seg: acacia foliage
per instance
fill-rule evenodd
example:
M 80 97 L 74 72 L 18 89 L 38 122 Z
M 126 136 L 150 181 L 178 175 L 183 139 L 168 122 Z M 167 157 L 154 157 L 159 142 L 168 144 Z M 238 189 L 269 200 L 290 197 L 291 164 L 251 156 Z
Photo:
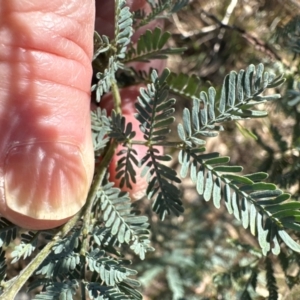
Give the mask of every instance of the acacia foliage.
M 280 95 L 266 90 L 282 85 L 284 80 L 282 75 L 275 76 L 266 71 L 263 64 L 251 65 L 237 72 L 233 71 L 225 76 L 220 93 L 212 86 L 206 91 L 201 90 L 201 81 L 196 75 L 176 74 L 165 68 L 160 77 L 154 69 L 147 73 L 140 73 L 130 70 L 124 64 L 128 62 L 164 58 L 168 55 L 182 53 L 183 49 L 166 46 L 171 35 L 158 28 L 144 32 L 135 46 L 131 43 L 133 27 L 137 28 L 160 16 L 172 13 L 183 7 L 188 1 L 159 0 L 157 4 L 152 3 L 152 12 L 145 16 L 142 11 L 133 16 L 122 0 L 116 0 L 115 38 L 111 40 L 95 32 L 95 51 L 93 64 L 97 81 L 91 86 L 99 103 L 103 94 L 124 83 L 117 72 L 121 70 L 135 83 L 142 81 L 147 83 L 136 100 L 136 118 L 144 135 L 148 151 L 141 161 L 142 174 L 148 181 L 147 196 L 153 203 L 153 210 L 163 221 L 169 213 L 178 216 L 184 213 L 185 201 L 181 197 L 180 185 L 183 178 L 190 177 L 199 195 L 199 201 L 211 201 L 217 209 L 222 205 L 247 229 L 256 237 L 260 248 L 257 252 L 264 255 L 271 253 L 279 255 L 282 243 L 295 252 L 300 252 L 300 245 L 291 237 L 290 230 L 300 232 L 300 205 L 273 184 L 264 182 L 268 175 L 262 172 L 242 175 L 243 167 L 230 164 L 230 157 L 206 151 L 206 139 L 215 137 L 224 130 L 223 123 L 234 120 L 267 117 L 267 112 L 256 107 L 265 103 L 280 99 Z M 56 231 L 23 233 L 18 244 L 13 247 L 10 264 L 26 259 L 32 259 L 33 265 L 43 255 L 38 251 L 50 242 L 52 246 L 34 270 L 34 279 L 28 287 L 30 291 L 42 287 L 34 299 L 73 299 L 74 295 L 87 293 L 91 299 L 142 299 L 139 289 L 139 283 L 134 277 L 138 273 L 123 256 L 125 246 L 141 259 L 147 258 L 147 253 L 154 251 L 150 241 L 150 230 L 147 216 L 140 215 L 132 204 L 128 196 L 103 176 L 98 185 L 93 185 L 88 205 L 71 228 L 66 226 Z M 132 127 L 118 111 L 117 106 L 111 117 L 99 108 L 92 114 L 92 133 L 96 158 L 104 156 L 114 150 L 109 142 L 124 144 L 128 147 L 124 167 L 118 169 L 125 177 L 134 178 L 135 153 L 130 150 L 130 145 L 137 143 Z M 19 232 L 19 228 L 1 218 L 0 229 L 0 273 L 4 296 L 18 281 L 17 276 L 7 281 L 6 275 L 6 254 L 9 245 L 15 243 Z M 167 270 L 167 279 L 175 297 L 183 297 L 183 286 L 178 269 L 170 265 Z M 251 274 L 248 284 L 256 288 L 257 264 L 243 268 L 238 272 L 224 273 L 221 280 L 215 277 L 216 281 L 222 281 L 229 277 L 240 278 L 242 273 Z M 176 128 L 169 137 L 175 121 L 176 101 L 174 95 L 190 99 L 190 105 L 182 110 L 182 121 L 176 122 Z M 277 289 L 270 260 L 266 257 L 267 285 L 271 296 L 276 299 Z M 156 148 L 162 145 L 176 151 L 176 155 L 161 154 Z M 181 168 L 178 172 L 169 166 L 172 161 L 179 162 Z M 181 260 L 191 268 L 194 262 Z M 249 296 L 247 290 L 243 290 L 244 295 Z M 125 181 L 129 188 L 129 181 Z

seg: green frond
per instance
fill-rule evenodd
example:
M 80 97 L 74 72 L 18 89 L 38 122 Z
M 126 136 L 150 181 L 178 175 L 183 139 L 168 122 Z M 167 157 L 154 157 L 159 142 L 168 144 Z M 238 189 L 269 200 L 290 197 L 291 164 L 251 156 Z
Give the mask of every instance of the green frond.
M 293 53 L 298 54 L 300 53 L 300 19 L 299 15 L 295 14 L 295 16 L 284 26 L 277 31 L 277 35 L 279 39 L 280 40 L 281 40 L 284 47 L 288 50 Z
M 283 138 L 283 137 L 279 131 L 278 128 L 272 125 L 270 127 L 271 133 L 273 137 L 274 140 L 282 153 L 283 153 L 288 150 L 288 144 Z
M 171 36 L 170 32 L 164 31 L 164 32 L 157 26 L 153 31 L 147 30 L 140 36 L 135 46 L 131 45 L 126 54 L 125 59 L 121 62 L 126 63 L 134 61 L 139 61 L 148 62 L 152 59 L 167 59 L 168 55 L 177 54 L 182 54 L 185 48 L 172 48 L 166 47 L 168 41 Z
M 145 88 L 140 88 L 140 95 L 136 104 L 137 113 L 135 116 L 137 120 L 141 123 L 141 129 L 144 134 L 144 138 L 152 142 L 153 140 L 156 142 L 164 140 L 166 135 L 170 132 L 169 126 L 173 123 L 175 119 L 173 116 L 175 109 L 174 110 L 175 99 L 168 99 L 168 87 L 165 80 L 169 75 L 169 70 L 165 69 L 163 73 L 159 79 L 157 72 L 153 70 L 151 75 L 152 79 L 152 84 L 150 84 Z
M 39 275 L 43 275 L 47 278 L 56 277 L 60 277 L 73 272 L 80 263 L 80 257 L 79 253 L 74 250 L 80 246 L 80 239 L 79 241 L 80 230 L 73 230 L 67 237 L 58 241 L 51 251 L 49 255 L 41 265 L 35 274 Z
M 93 243 L 97 244 L 94 247 L 98 246 L 104 249 L 106 252 L 115 254 L 115 255 L 119 256 L 119 252 L 116 250 L 115 245 L 119 243 L 118 242 L 117 237 L 111 235 L 110 228 L 107 228 L 102 225 L 97 225 L 95 227 L 94 225 L 91 235 L 93 239 Z
M 134 14 L 135 26 L 134 25 L 135 30 L 150 23 L 152 21 L 158 18 L 162 18 L 162 15 L 165 11 L 170 9 L 172 0 L 163 0 L 155 1 L 149 0 L 151 1 L 146 1 L 150 4 L 151 8 L 151 12 L 150 13 L 146 15 L 145 11 L 141 10 L 136 11 Z
M 47 278 L 55 277 L 58 276 L 58 277 L 63 276 L 69 273 L 72 273 L 81 262 L 80 263 L 80 258 L 79 254 L 74 252 L 69 252 L 71 253 L 65 253 L 55 254 L 51 253 L 50 255 L 45 261 L 36 273 L 38 275 L 43 275 Z
M 250 280 L 249 278 L 249 283 L 253 288 L 255 290 L 257 286 L 257 281 L 258 273 L 256 269 L 253 269 L 252 272 Z
M 122 143 L 125 148 L 116 154 L 121 158 L 118 160 L 118 164 L 116 168 L 116 179 L 121 178 L 120 183 L 120 187 L 126 186 L 132 190 L 131 182 L 136 183 L 136 173 L 135 169 L 138 167 L 139 163 L 136 157 L 138 152 L 133 148 L 131 143 L 136 134 L 132 129 L 132 123 L 130 122 L 126 124 L 126 118 L 120 115 L 121 114 L 116 114 L 113 109 L 111 119 L 110 137 L 115 139 L 118 143 Z
M 11 255 L 13 259 L 11 263 L 13 263 L 12 264 L 16 262 L 21 258 L 25 259 L 30 256 L 36 248 L 38 242 L 39 232 L 35 233 L 29 231 L 28 233 L 24 234 L 21 235 L 21 242 L 19 245 L 15 246 L 13 251 Z
M 241 251 L 245 251 L 243 252 L 248 253 L 258 258 L 258 259 L 262 258 L 262 254 L 260 250 L 260 249 L 257 248 L 253 246 L 248 244 L 244 244 L 239 241 L 239 240 L 234 239 L 229 239 L 228 242 L 239 250 Z
M 96 154 L 102 149 L 104 149 L 109 141 L 108 132 L 109 134 L 111 124 L 110 123 L 108 116 L 107 118 L 106 110 L 101 110 L 101 108 L 97 107 L 97 109 L 93 111 L 91 111 L 91 125 L 92 133 L 93 147 Z
M 220 99 L 216 101 L 216 93 L 213 87 L 208 89 L 208 93 L 200 92 L 199 97 L 192 96 L 193 100 L 192 110 L 185 108 L 183 112 L 183 122 L 178 124 L 177 130 L 179 139 L 184 143 L 179 153 L 178 159 L 181 166 L 180 175 L 183 179 L 189 174 L 196 187 L 198 193 L 203 196 L 205 201 L 213 200 L 215 207 L 219 209 L 224 194 L 225 205 L 229 213 L 234 215 L 237 220 L 241 221 L 244 228 L 250 227 L 252 234 L 257 235 L 259 243 L 265 255 L 271 250 L 273 244 L 272 252 L 278 254 L 280 250 L 278 239 L 283 240 L 291 249 L 300 252 L 300 245 L 293 241 L 282 228 L 300 230 L 299 207 L 292 203 L 281 205 L 276 204 L 288 200 L 289 195 L 283 194 L 281 190 L 276 189 L 276 185 L 260 182 L 266 178 L 268 174 L 258 173 L 243 176 L 238 173 L 244 169 L 239 166 L 228 166 L 229 157 L 219 157 L 218 153 L 204 154 L 205 137 L 216 136 L 223 128 L 218 124 L 233 119 L 251 118 L 264 116 L 267 112 L 250 110 L 254 105 L 279 98 L 278 94 L 265 96 L 260 95 L 268 88 L 279 85 L 285 80 L 280 76 L 276 77 L 264 71 L 264 66 L 260 63 L 256 68 L 251 64 L 246 71 L 242 70 L 238 73 L 232 72 L 226 76 L 222 87 Z M 182 91 L 185 85 L 181 85 Z M 274 205 L 273 209 L 270 203 Z
M 180 175 L 184 177 L 190 172 L 191 179 L 196 185 L 197 192 L 202 195 L 205 201 L 213 200 L 214 206 L 219 209 L 223 197 L 228 212 L 241 222 L 244 228 L 250 227 L 250 230 L 253 235 L 257 235 L 259 244 L 265 256 L 271 249 L 274 254 L 279 254 L 280 250 L 279 243 L 280 238 L 289 247 L 295 251 L 300 252 L 300 245 L 293 240 L 283 228 L 300 231 L 300 206 L 298 202 L 289 201 L 290 195 L 278 190 L 275 185 L 258 181 L 258 180 L 267 178 L 267 174 L 261 173 L 257 173 L 244 176 L 234 173 L 243 171 L 240 166 L 230 166 L 224 165 L 229 162 L 229 157 L 219 157 L 218 153 L 206 155 L 200 152 L 195 153 L 188 148 L 179 152 L 179 162 L 182 166 Z
M 283 251 L 282 250 L 278 256 L 279 262 L 281 267 L 285 274 L 287 274 L 288 269 L 290 265 L 290 257 L 288 257 L 288 255 Z
M 88 291 L 88 295 L 90 299 L 99 300 L 109 300 L 109 292 L 114 293 L 115 291 L 116 290 L 111 287 L 103 286 L 103 285 L 97 282 L 90 282 L 86 284 L 86 290 Z M 120 297 L 124 295 L 122 295 L 120 294 Z M 121 299 L 123 299 L 122 298 L 118 298 Z
M 101 211 L 103 212 L 103 219 L 105 223 L 105 227 L 110 229 L 110 234 L 116 238 L 119 243 L 132 243 L 131 247 L 138 256 L 143 260 L 146 252 L 154 250 L 150 245 L 149 236 L 150 233 L 148 229 L 149 226 L 147 217 L 134 215 L 130 200 L 130 199 L 126 193 L 120 193 L 120 190 L 116 188 L 112 188 L 112 184 L 110 183 L 101 188 L 98 193 L 98 200 L 101 207 Z M 101 243 L 101 238 L 96 239 Z
M 201 79 L 197 76 L 193 74 L 194 75 L 189 75 L 182 73 L 177 74 L 173 72 L 172 71 L 167 79 L 167 82 L 169 86 L 171 92 L 177 95 L 179 95 L 191 100 L 199 95 L 201 87 Z M 212 93 L 215 90 L 211 90 Z
M 115 0 L 115 38 L 111 41 L 105 36 L 101 36 L 95 32 L 95 44 L 93 65 L 94 69 L 98 71 L 95 76 L 98 82 L 92 85 L 91 90 L 96 92 L 96 101 L 99 102 L 103 94 L 109 92 L 111 87 L 112 82 L 116 82 L 115 75 L 118 69 L 123 68 L 122 59 L 124 59 L 127 48 L 130 42 L 133 31 L 132 26 L 132 16 L 125 0 Z
M 118 288 L 109 287 L 105 286 L 98 282 L 89 282 L 86 286 L 90 299 L 99 300 L 121 300 L 126 299 L 139 300 L 143 299 L 140 293 L 136 291 L 131 288 L 131 289 L 123 283 L 122 282 Z
M 145 255 L 146 253 L 151 251 L 152 253 L 154 250 L 155 249 L 151 246 L 151 242 L 149 239 L 148 235 L 142 234 L 144 235 L 140 235 L 139 239 L 134 240 L 134 241 L 130 247 L 130 249 L 132 249 L 136 255 L 139 255 L 140 259 L 144 260 L 145 259 Z
M 149 199 L 155 197 L 153 209 L 162 219 L 168 214 L 173 213 L 178 216 L 183 210 L 181 201 L 179 197 L 180 193 L 178 189 L 172 182 L 179 183 L 181 182 L 177 175 L 176 171 L 160 162 L 170 161 L 170 157 L 166 155 L 161 155 L 156 145 L 165 141 L 166 137 L 170 131 L 169 127 L 174 121 L 174 107 L 175 99 L 168 99 L 168 87 L 166 81 L 170 73 L 169 69 L 165 69 L 160 77 L 154 69 L 151 75 L 152 83 L 147 85 L 147 88 L 141 88 L 136 107 L 137 113 L 135 117 L 141 123 L 140 127 L 146 140 L 149 148 L 147 154 L 142 159 L 141 163 L 144 167 L 142 171 L 142 176 L 146 176 L 149 183 L 146 193 Z
M 93 273 L 91 280 L 86 286 L 86 288 L 88 291 L 91 299 L 142 299 L 142 295 L 135 289 L 141 286 L 140 285 L 139 282 L 129 277 L 136 274 L 137 272 L 133 270 L 129 269 L 124 266 L 124 260 L 116 260 L 110 257 L 104 256 L 104 251 L 96 249 L 90 252 L 89 257 L 87 257 L 87 261 L 89 269 L 94 272 Z M 110 284 L 110 286 L 106 285 Z
M 6 275 L 7 266 L 6 263 L 5 251 L 1 248 L 0 249 L 0 282 L 1 282 L 5 279 Z M 0 291 L 1 293 L 1 289 L 0 287 Z
M 131 40 L 131 37 L 133 33 L 132 24 L 133 23 L 132 19 L 132 15 L 130 11 L 128 6 L 126 6 L 126 1 L 124 0 L 115 0 L 115 37 L 114 44 L 115 42 L 117 48 L 117 52 L 116 55 L 119 60 L 124 59 L 127 48 Z
M 93 63 L 101 53 L 103 53 L 107 52 L 110 48 L 111 47 L 110 42 L 107 36 L 100 36 L 98 32 L 95 31 L 94 34 L 94 46 Z
M 80 244 L 80 228 L 73 228 L 69 235 L 65 238 L 58 241 L 53 248 L 53 250 L 54 254 L 67 253 L 72 251 L 77 248 Z
M 130 276 L 136 275 L 137 273 L 136 271 L 125 267 L 122 265 L 122 261 L 118 261 L 110 257 L 106 256 L 104 251 L 97 249 L 95 249 L 86 255 L 86 260 L 88 267 L 90 271 L 95 272 L 99 274 L 100 278 L 106 285 L 110 286 L 114 286 L 125 280 Z
M 142 294 L 136 289 L 136 288 L 140 287 L 140 283 L 138 281 L 130 279 L 127 279 L 119 284 L 118 287 L 122 293 L 123 292 L 129 299 L 138 300 L 142 300 L 143 298 Z M 131 287 L 134 286 L 135 288 Z
M 234 286 L 237 291 L 235 299 L 254 299 L 250 295 L 250 289 L 255 290 L 257 282 L 257 269 L 254 263 L 253 266 L 249 265 L 243 266 L 235 266 L 233 271 L 217 273 L 213 278 L 214 283 L 217 287 L 222 288 L 220 287 L 227 288 L 231 286 Z
M 126 120 L 125 117 L 121 116 L 122 115 L 116 113 L 115 110 L 112 110 L 111 119 L 110 132 L 109 136 L 112 138 L 116 139 L 117 142 L 126 144 L 126 143 L 130 142 L 130 140 L 134 138 L 136 134 L 132 129 L 132 123 L 130 122 L 126 124 Z
M 111 56 L 109 59 L 107 66 L 104 70 L 103 72 L 99 72 L 96 74 L 96 78 L 98 81 L 97 83 L 92 85 L 91 89 L 92 93 L 94 90 L 96 93 L 96 101 L 99 102 L 103 94 L 109 92 L 111 87 L 112 82 L 115 82 L 115 73 L 116 73 L 118 69 L 122 67 L 122 64 L 117 60 L 116 56 Z
M 167 268 L 166 273 L 166 277 L 168 285 L 173 295 L 173 300 L 180 299 L 184 297 L 184 291 L 182 279 L 177 269 L 178 268 L 172 267 L 171 266 Z
M 265 265 L 266 267 L 266 275 L 267 287 L 269 292 L 269 296 L 268 299 L 271 300 L 277 300 L 278 298 L 278 289 L 276 281 L 274 274 L 274 270 L 273 268 L 271 259 L 268 257 L 266 257 Z
M 103 73 L 106 68 L 107 68 L 109 60 L 109 58 L 114 51 L 114 47 L 108 37 L 104 35 L 100 36 L 98 32 L 94 31 L 94 49 L 92 62 L 92 66 L 95 74 L 98 72 Z
M 174 2 L 174 3 L 170 11 L 171 13 L 175 13 L 179 11 L 189 3 L 189 0 L 176 0 L 172 2 Z
M 45 291 L 41 292 L 40 294 L 36 295 L 34 299 L 37 300 L 61 299 L 68 300 L 73 300 L 73 295 L 75 295 L 79 287 L 79 285 L 77 281 L 73 279 L 74 280 L 68 280 L 61 282 L 52 282 L 48 284 L 45 288 Z
M 189 3 L 189 1 L 187 0 L 161 0 L 155 1 L 151 0 L 147 0 L 151 7 L 151 11 L 150 13 L 146 15 L 146 13 L 142 10 L 135 12 L 134 19 L 139 22 L 135 25 L 135 29 L 139 29 L 138 28 L 148 24 L 152 21 L 159 18 L 166 18 L 170 16 L 172 14 L 177 12 Z
M 7 220 L 3 218 L 0 217 L 0 247 L 2 247 L 4 245 L 9 245 L 15 238 L 16 240 L 17 232 L 17 226 L 11 223 Z
M 122 157 L 118 160 L 118 164 L 116 170 L 117 173 L 115 177 L 116 179 L 120 179 L 121 178 L 119 186 L 121 188 L 126 185 L 128 188 L 132 189 L 132 187 L 131 182 L 135 184 L 136 182 L 136 173 L 135 169 L 138 165 L 139 163 L 136 157 L 137 156 L 137 152 L 135 149 L 131 148 L 127 147 L 129 148 L 123 150 L 118 153 L 117 154 L 117 155 Z
M 300 82 L 297 82 L 296 87 L 295 89 L 290 90 L 289 89 L 287 93 L 289 98 L 288 105 L 293 106 L 297 106 L 300 102 Z
M 223 130 L 223 127 L 219 125 L 225 121 L 249 118 L 260 118 L 266 116 L 268 112 L 249 109 L 255 105 L 280 98 L 279 94 L 263 96 L 259 95 L 268 88 L 280 85 L 284 80 L 281 76 L 274 78 L 266 72 L 265 73 L 263 64 L 259 64 L 255 70 L 254 64 L 249 66 L 246 71 L 242 70 L 238 73 L 232 72 L 225 77 L 219 101 L 216 98 L 216 92 L 214 88 L 210 87 L 207 93 L 202 91 L 198 96 L 194 96 L 197 89 L 198 78 L 186 78 L 188 82 L 177 86 L 177 91 L 181 92 L 185 95 L 193 98 L 193 105 L 191 110 L 185 108 L 183 111 L 183 123 L 179 123 L 177 128 L 179 138 L 185 143 L 187 147 L 196 147 L 206 144 L 202 137 L 214 137 L 218 135 L 218 132 Z

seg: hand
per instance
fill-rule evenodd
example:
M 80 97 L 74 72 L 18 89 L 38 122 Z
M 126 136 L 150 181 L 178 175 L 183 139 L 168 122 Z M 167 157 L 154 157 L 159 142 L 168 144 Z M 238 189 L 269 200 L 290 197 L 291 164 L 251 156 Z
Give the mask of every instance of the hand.
M 35 230 L 53 228 L 64 223 L 82 208 L 85 202 L 94 172 L 94 156 L 90 130 L 90 85 L 92 73 L 91 62 L 93 51 L 93 39 L 94 25 L 108 35 L 112 35 L 113 1 L 96 0 L 97 12 L 96 24 L 93 17 L 95 13 L 95 3 L 91 0 L 62 0 L 50 1 L 31 0 L 26 2 L 19 0 L 0 0 L 0 82 L 0 176 L 0 214 L 21 227 Z M 146 4 L 144 0 L 134 1 L 130 0 L 131 9 L 137 9 Z

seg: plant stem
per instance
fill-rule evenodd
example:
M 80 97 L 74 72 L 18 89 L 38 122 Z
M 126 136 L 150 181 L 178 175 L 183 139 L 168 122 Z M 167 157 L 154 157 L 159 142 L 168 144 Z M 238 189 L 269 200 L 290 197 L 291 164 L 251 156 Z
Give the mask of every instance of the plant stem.
M 85 278 L 85 260 L 86 252 L 89 247 L 89 241 L 88 236 L 91 230 L 91 213 L 94 202 L 97 196 L 97 191 L 98 193 L 99 188 L 102 184 L 108 166 L 115 152 L 116 146 L 117 148 L 117 143 L 113 141 L 110 145 L 101 162 L 96 172 L 95 178 L 89 192 L 88 199 L 82 214 L 83 218 L 83 223 L 82 234 L 83 238 L 80 252 L 81 260 L 81 266 L 82 280 Z M 115 106 L 117 111 L 121 111 L 120 107 L 121 101 L 119 91 L 117 86 L 114 82 L 112 85 L 112 90 Z M 81 294 L 82 300 L 85 300 L 85 284 L 81 280 Z
M 83 222 L 84 226 L 82 231 L 83 233 L 83 241 L 82 250 L 84 251 L 88 248 L 87 241 L 87 237 L 90 230 L 90 223 L 91 219 L 90 214 L 95 199 L 100 186 L 101 186 L 103 180 L 108 166 L 115 152 L 116 146 L 117 148 L 117 143 L 113 141 L 110 145 L 101 162 L 96 173 L 94 181 L 90 189 L 88 199 L 84 210 L 82 215 L 83 217 Z M 116 111 L 120 114 L 121 108 L 121 99 L 117 85 L 114 81 L 112 84 L 112 92 Z M 85 255 L 85 253 L 81 253 L 81 255 Z

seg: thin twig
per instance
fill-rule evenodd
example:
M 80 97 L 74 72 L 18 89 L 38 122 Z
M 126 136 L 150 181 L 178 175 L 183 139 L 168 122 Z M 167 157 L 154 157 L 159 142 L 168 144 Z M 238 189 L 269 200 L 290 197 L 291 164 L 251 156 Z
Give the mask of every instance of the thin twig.
M 175 25 L 177 29 L 184 38 L 188 38 L 188 37 L 204 33 L 207 33 L 215 30 L 220 27 L 216 25 L 210 25 L 197 30 L 188 31 L 184 30 L 184 29 L 181 22 L 180 21 L 177 14 L 175 13 L 176 14 L 172 14 L 172 17 Z
M 238 0 L 232 0 L 228 7 L 227 8 L 225 15 L 221 23 L 225 25 L 228 25 L 229 21 L 234 9 L 236 6 L 238 2 Z M 214 52 L 217 53 L 219 52 L 220 48 L 221 42 L 223 39 L 226 31 L 226 27 L 222 27 L 218 35 L 218 41 L 214 46 Z
M 223 27 L 227 29 L 234 30 L 240 33 L 242 37 L 243 37 L 251 44 L 259 48 L 260 51 L 265 53 L 272 58 L 282 62 L 282 59 L 268 44 L 246 32 L 246 30 L 237 26 L 224 24 L 214 15 L 202 10 L 202 13 L 208 17 L 209 18 L 215 21 L 221 27 Z

